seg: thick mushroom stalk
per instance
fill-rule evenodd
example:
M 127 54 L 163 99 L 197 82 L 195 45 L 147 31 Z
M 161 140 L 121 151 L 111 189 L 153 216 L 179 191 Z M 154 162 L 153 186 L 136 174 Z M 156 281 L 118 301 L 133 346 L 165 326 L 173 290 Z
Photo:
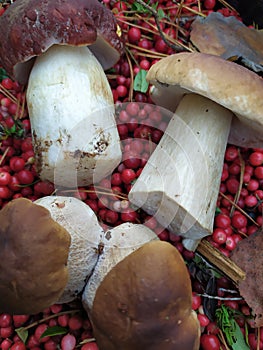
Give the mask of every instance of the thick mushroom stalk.
M 189 274 L 182 258 L 176 248 L 166 242 L 159 241 L 151 230 L 141 225 L 123 224 L 105 234 L 109 241 L 110 247 L 105 246 L 105 257 L 103 252 L 84 291 L 83 298 L 83 304 L 89 315 L 92 325 L 97 344 L 101 350 L 117 350 L 121 349 L 130 350 L 136 349 L 141 350 L 195 350 L 199 349 L 200 326 L 195 313 L 191 307 L 191 286 Z
M 138 206 L 142 206 L 148 213 L 155 214 L 159 221 L 173 232 L 185 237 L 184 243 L 186 248 L 193 250 L 198 246 L 198 239 L 212 233 L 214 213 L 221 175 L 226 144 L 229 136 L 239 144 L 250 145 L 259 141 L 259 131 L 263 136 L 263 106 L 262 101 L 263 81 L 261 77 L 246 68 L 217 56 L 207 54 L 183 52 L 165 57 L 151 67 L 147 74 L 147 79 L 155 88 L 152 95 L 154 101 L 164 107 L 170 108 L 175 114 L 168 127 L 160 143 L 150 158 L 146 166 L 130 192 L 129 199 Z M 247 135 L 244 133 L 246 126 L 249 126 Z M 259 130 L 256 134 L 251 130 Z
M 105 74 L 100 64 L 87 47 L 77 47 L 54 45 L 44 53 L 36 59 L 30 75 L 27 91 L 27 101 L 32 130 L 33 143 L 36 156 L 36 165 L 41 179 L 49 180 L 59 186 L 71 187 L 87 185 L 98 181 L 110 174 L 119 163 L 121 158 L 121 152 L 118 134 L 115 121 L 113 99 L 110 87 Z
M 91 275 L 93 270 L 99 259 L 99 247 L 105 233 L 99 224 L 96 216 L 90 207 L 80 200 L 74 197 L 54 196 L 48 196 L 39 199 L 34 202 L 37 205 L 46 208 L 49 212 L 53 220 L 62 227 L 70 234 L 71 240 L 68 252 L 67 266 L 68 272 L 68 280 L 63 292 L 59 299 L 55 301 L 58 303 L 64 303 L 72 301 L 80 294 L 85 286 L 88 279 Z
M 195 250 L 197 241 L 212 232 L 217 196 L 219 190 L 222 167 L 232 116 L 230 111 L 206 98 L 195 94 L 188 94 L 182 99 L 159 144 L 151 156 L 140 176 L 130 191 L 129 200 L 137 206 L 141 207 L 156 218 L 164 227 L 191 240 L 183 241 L 188 242 L 187 247 Z

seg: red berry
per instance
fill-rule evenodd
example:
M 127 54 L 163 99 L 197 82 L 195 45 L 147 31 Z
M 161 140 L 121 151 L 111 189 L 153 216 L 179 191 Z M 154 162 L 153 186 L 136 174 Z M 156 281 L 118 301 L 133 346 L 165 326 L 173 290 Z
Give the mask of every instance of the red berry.
M 238 214 L 232 216 L 231 221 L 233 227 L 237 229 L 240 229 L 246 226 L 247 226 L 247 219 L 243 214 L 239 213 L 236 213 Z
M 251 153 L 251 155 L 249 157 L 249 161 L 252 166 L 258 166 L 262 165 L 263 161 L 263 153 L 261 152 L 256 151 L 256 152 Z
M 219 213 L 221 214 L 218 214 L 215 218 L 215 226 L 218 227 L 225 229 L 226 228 L 230 226 L 231 224 L 231 220 L 227 215 L 223 214 Z
M 135 27 L 131 27 L 128 31 L 128 38 L 129 42 L 135 44 L 140 40 L 141 36 L 141 30 L 139 28 Z
M 134 170 L 132 169 L 124 169 L 121 174 L 121 178 L 122 180 L 125 184 L 129 184 L 136 178 L 136 174 Z
M 32 184 L 34 180 L 34 176 L 32 172 L 30 170 L 24 169 L 20 171 L 17 174 L 18 179 L 21 184 Z
M 221 228 L 217 228 L 213 231 L 212 238 L 214 241 L 215 242 L 219 244 L 224 244 L 226 242 L 227 236 L 226 232 L 222 229 Z
M 210 334 L 202 334 L 200 340 L 201 349 L 204 350 L 220 350 L 220 344 L 219 340 L 216 335 Z
M 3 314 L 0 314 L 0 327 L 7 327 L 11 326 L 12 322 L 12 318 L 10 314 L 5 313 L 1 313 Z
M 64 350 L 71 350 L 75 349 L 76 344 L 76 340 L 75 336 L 70 334 L 66 334 L 65 337 L 64 335 L 61 341 L 61 349 Z

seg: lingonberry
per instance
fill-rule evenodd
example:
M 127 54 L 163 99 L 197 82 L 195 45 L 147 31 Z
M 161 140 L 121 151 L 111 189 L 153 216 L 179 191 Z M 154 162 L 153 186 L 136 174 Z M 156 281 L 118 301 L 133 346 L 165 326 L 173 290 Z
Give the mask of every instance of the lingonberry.
M 263 164 L 263 153 L 258 151 L 251 153 L 249 157 L 249 163 L 253 166 L 259 166 Z
M 141 30 L 139 28 L 135 27 L 131 27 L 128 31 L 128 39 L 130 43 L 137 44 L 138 42 L 141 38 Z
M 16 342 L 10 347 L 10 350 L 26 350 L 26 346 L 21 340 Z
M 96 343 L 95 342 L 92 342 L 84 344 L 81 348 L 81 350 L 99 350 L 99 349 Z
M 198 313 L 197 316 L 198 319 L 201 327 L 206 327 L 209 323 L 210 321 L 208 317 L 204 314 Z
M 219 213 L 221 214 L 218 214 L 215 218 L 214 222 L 216 227 L 222 228 L 224 229 L 230 226 L 231 224 L 231 220 L 228 215 L 223 214 Z
M 259 187 L 259 183 L 258 180 L 254 179 L 250 179 L 250 181 L 248 182 L 246 186 L 247 190 L 252 192 L 256 191 Z
M 212 235 L 212 239 L 215 240 L 213 241 L 219 244 L 224 244 L 226 242 L 227 236 L 226 232 L 222 229 L 221 228 L 217 228 L 215 229 L 214 230 Z
M 134 170 L 132 169 L 124 169 L 121 174 L 121 178 L 123 182 L 123 183 L 128 184 L 132 182 L 136 177 L 136 174 Z
M 5 171 L 0 171 L 0 186 L 4 186 L 9 184 L 11 180 L 11 176 L 9 172 Z
M 202 334 L 200 340 L 201 349 L 204 350 L 220 350 L 220 342 L 217 336 L 212 334 Z
M 246 226 L 247 226 L 247 219 L 243 214 L 239 213 L 237 214 L 232 216 L 231 221 L 232 226 L 237 229 L 240 229 Z
M 76 343 L 76 339 L 74 335 L 70 334 L 66 334 L 65 337 L 64 335 L 61 341 L 61 350 L 71 350 L 75 349 Z
M 0 314 L 0 327 L 7 327 L 11 326 L 12 322 L 12 318 L 10 314 L 5 313 L 1 313 L 3 314 Z
M 74 315 L 70 317 L 68 322 L 68 326 L 71 331 L 75 331 L 81 329 L 81 328 L 83 324 L 83 320 L 81 316 L 77 315 Z
M 22 169 L 24 170 L 19 171 L 17 174 L 18 179 L 21 184 L 32 184 L 34 180 L 34 176 L 31 171 L 27 169 Z

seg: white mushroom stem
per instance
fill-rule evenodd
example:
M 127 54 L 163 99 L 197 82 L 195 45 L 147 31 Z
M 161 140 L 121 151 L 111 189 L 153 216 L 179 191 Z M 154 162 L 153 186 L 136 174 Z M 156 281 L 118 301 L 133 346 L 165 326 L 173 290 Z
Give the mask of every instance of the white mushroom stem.
M 87 47 L 75 47 L 54 45 L 37 58 L 30 75 L 27 91 L 27 101 L 32 130 L 32 136 L 36 159 L 36 163 L 41 179 L 53 182 L 57 185 L 67 187 L 82 186 L 97 182 L 111 173 L 121 160 L 121 151 L 114 113 L 114 104 L 111 90 L 106 76 L 100 64 Z
M 152 215 L 165 227 L 175 234 L 182 235 L 185 239 L 185 246 L 191 250 L 196 249 L 199 239 L 212 233 L 214 217 L 222 170 L 225 151 L 231 123 L 232 115 L 230 111 L 206 98 L 195 94 L 188 94 L 182 99 L 161 140 L 131 190 L 129 196 L 129 200 L 138 207 L 142 207 L 146 212 Z
M 67 265 L 69 274 L 69 279 L 61 298 L 56 302 L 61 303 L 65 303 L 74 300 L 83 289 L 97 262 L 99 257 L 99 246 L 104 236 L 104 232 L 102 228 L 99 224 L 96 216 L 90 207 L 80 200 L 74 197 L 52 196 L 48 196 L 39 199 L 34 202 L 36 204 L 44 207 L 49 210 L 51 216 L 54 221 L 58 222 L 61 226 L 67 230 L 71 237 L 71 242 L 69 250 L 68 261 Z
M 148 242 L 154 240 L 158 240 L 158 236 L 154 232 L 144 225 L 128 223 L 124 223 L 106 232 L 103 241 L 104 245 L 102 254 L 101 254 L 92 274 L 90 277 L 82 295 L 82 302 L 85 309 L 88 313 L 92 308 L 93 302 L 98 288 L 104 278 L 112 268 L 120 262 L 127 256 Z

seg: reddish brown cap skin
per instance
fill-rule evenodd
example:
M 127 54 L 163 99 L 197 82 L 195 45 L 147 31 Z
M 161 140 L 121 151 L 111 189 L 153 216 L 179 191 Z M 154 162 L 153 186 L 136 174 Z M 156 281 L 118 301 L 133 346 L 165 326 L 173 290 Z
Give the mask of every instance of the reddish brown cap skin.
M 12 314 L 31 314 L 38 313 L 58 300 L 64 289 L 68 280 L 67 262 L 70 243 L 70 235 L 65 229 L 52 219 L 48 210 L 31 202 L 30 200 L 23 198 L 19 198 L 8 203 L 0 212 L 0 296 L 0 312 L 6 312 Z
M 26 62 L 44 52 L 53 44 L 66 44 L 75 46 L 84 45 L 90 45 L 95 42 L 98 34 L 102 36 L 111 46 L 120 51 L 123 49 L 122 44 L 118 39 L 116 22 L 113 14 L 97 0 L 71 0 L 73 1 L 59 0 L 54 1 L 48 0 L 16 0 L 5 12 L 0 18 L 0 32 L 4 33 L 0 43 L 0 63 L 11 77 L 25 84 L 28 78 L 28 71 L 25 76 L 21 76 L 14 68 L 17 63 Z M 28 68 L 29 72 L 32 65 L 32 61 Z
M 200 328 L 196 315 L 191 308 L 191 286 L 189 274 L 182 258 L 177 249 L 167 242 L 153 241 L 146 244 L 117 264 L 108 274 L 98 288 L 90 314 L 95 336 L 100 350 L 121 350 L 195 350 L 199 349 Z

